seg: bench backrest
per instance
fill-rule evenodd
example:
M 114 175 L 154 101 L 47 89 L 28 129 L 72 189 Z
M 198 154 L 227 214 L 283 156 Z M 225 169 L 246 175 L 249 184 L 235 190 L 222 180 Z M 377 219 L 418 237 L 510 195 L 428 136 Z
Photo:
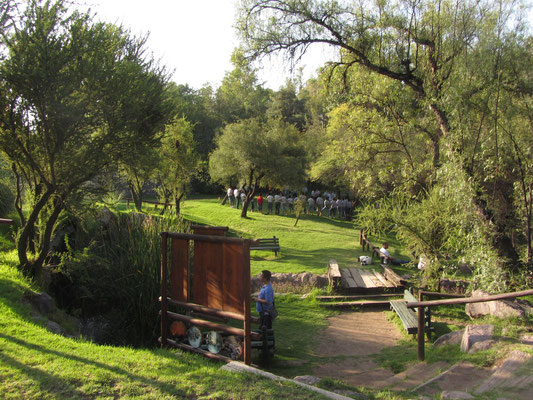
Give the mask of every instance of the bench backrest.
M 279 243 L 279 238 L 275 237 L 271 238 L 263 238 L 259 239 L 259 244 L 261 245 L 265 245 L 269 244 L 274 245 L 278 245 Z

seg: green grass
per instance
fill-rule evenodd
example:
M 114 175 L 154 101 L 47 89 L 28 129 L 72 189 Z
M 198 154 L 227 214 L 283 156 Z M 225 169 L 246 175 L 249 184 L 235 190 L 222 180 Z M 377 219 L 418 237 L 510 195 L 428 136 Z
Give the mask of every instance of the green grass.
M 44 321 L 33 319 L 28 305 L 21 301 L 24 290 L 34 289 L 20 274 L 14 266 L 16 258 L 14 252 L 3 253 L 0 265 L 0 397 L 7 399 L 84 399 L 88 398 L 183 399 L 273 398 L 288 399 L 322 398 L 292 384 L 275 382 L 246 374 L 234 374 L 218 370 L 221 365 L 198 356 L 177 351 L 157 349 L 135 349 L 120 347 L 102 346 L 79 339 L 71 339 L 50 333 L 43 327 Z
M 342 265 L 354 263 L 361 253 L 359 243 L 359 231 L 353 228 L 352 222 L 335 220 L 316 216 L 303 216 L 294 228 L 295 216 L 286 216 L 268 215 L 257 212 L 248 212 L 248 218 L 244 219 L 240 217 L 241 210 L 219 205 L 219 200 L 212 198 L 186 200 L 182 209 L 184 217 L 196 223 L 218 226 L 226 226 L 230 228 L 229 235 L 247 238 L 265 238 L 275 236 L 279 238 L 281 250 L 276 257 L 272 251 L 251 251 L 251 273 L 256 274 L 265 268 L 275 272 L 297 273 L 306 271 L 321 274 L 326 272 L 329 259 L 334 258 Z

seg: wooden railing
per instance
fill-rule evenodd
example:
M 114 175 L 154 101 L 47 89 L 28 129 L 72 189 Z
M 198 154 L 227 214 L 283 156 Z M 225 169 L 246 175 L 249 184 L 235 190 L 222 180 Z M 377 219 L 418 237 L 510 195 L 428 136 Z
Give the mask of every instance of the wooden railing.
M 445 305 L 452 305 L 472 303 L 476 303 L 515 298 L 524 296 L 533 295 L 533 289 L 523 291 L 482 297 L 455 298 L 440 300 L 434 300 L 422 301 L 422 290 L 419 294 L 419 302 L 409 302 L 406 304 L 408 308 L 418 308 L 418 330 L 417 334 L 418 346 L 418 360 L 423 361 L 425 357 L 425 349 L 424 336 L 425 332 L 424 315 L 424 307 L 440 306 Z

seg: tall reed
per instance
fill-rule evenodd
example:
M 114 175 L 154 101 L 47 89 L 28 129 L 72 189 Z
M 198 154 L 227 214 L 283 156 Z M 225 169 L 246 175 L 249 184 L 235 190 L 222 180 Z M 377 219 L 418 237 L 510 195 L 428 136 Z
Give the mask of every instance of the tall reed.
M 72 286 L 69 291 L 72 302 L 71 307 L 84 317 L 103 316 L 109 321 L 109 334 L 105 342 L 138 346 L 153 345 L 159 333 L 158 324 L 161 252 L 161 231 L 185 232 L 189 230 L 188 224 L 178 217 L 153 217 L 140 214 L 119 214 L 92 232 L 93 236 L 88 246 L 81 250 L 75 251 L 63 259 L 61 270 Z

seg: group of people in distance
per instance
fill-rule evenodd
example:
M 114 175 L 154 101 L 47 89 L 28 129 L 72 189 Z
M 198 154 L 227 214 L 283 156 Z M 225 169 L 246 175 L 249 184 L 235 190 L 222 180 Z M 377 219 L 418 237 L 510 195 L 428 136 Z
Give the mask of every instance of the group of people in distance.
M 308 214 L 315 214 L 321 216 L 326 216 L 331 218 L 348 219 L 351 215 L 353 207 L 353 202 L 346 196 L 341 198 L 335 191 L 326 191 L 322 193 L 318 190 L 312 190 L 308 196 L 306 187 L 299 196 L 294 192 L 287 189 L 282 191 L 269 191 L 264 198 L 262 191 L 250 201 L 250 207 L 251 211 L 256 211 L 263 212 L 267 214 L 284 215 L 293 215 L 299 207 L 304 210 Z M 229 187 L 226 194 L 230 207 L 239 208 L 244 203 L 248 190 Z

